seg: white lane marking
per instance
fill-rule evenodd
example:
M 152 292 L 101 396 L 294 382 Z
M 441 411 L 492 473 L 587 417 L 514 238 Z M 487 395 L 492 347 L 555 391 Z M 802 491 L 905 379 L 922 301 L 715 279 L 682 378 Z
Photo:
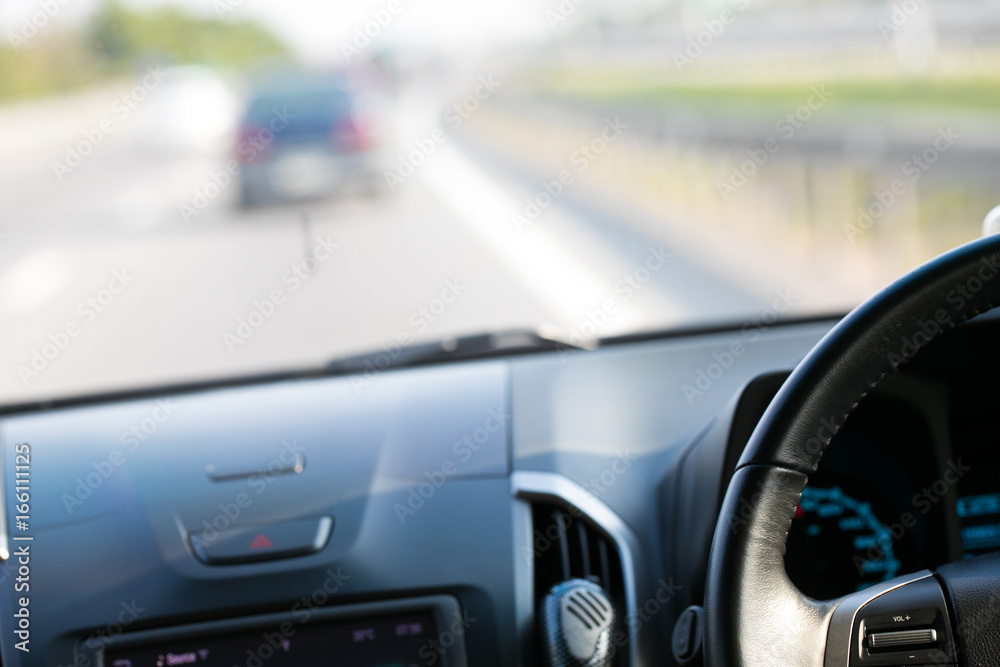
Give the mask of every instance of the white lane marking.
M 605 299 L 615 298 L 619 308 L 609 320 L 607 329 L 598 334 L 604 336 L 615 332 L 634 331 L 664 319 L 677 317 L 681 310 L 673 303 L 652 313 L 640 307 L 636 298 L 626 300 L 615 296 L 613 286 L 618 274 L 609 282 L 568 249 L 541 226 L 533 225 L 529 233 L 518 235 L 510 216 L 523 205 L 493 181 L 455 147 L 444 143 L 418 172 L 434 193 L 510 272 L 512 276 L 562 319 L 561 325 L 575 327 L 587 319 L 587 313 L 599 307 Z M 548 209 L 545 217 L 557 215 L 556 211 Z M 605 266 L 607 261 L 595 261 L 589 263 Z

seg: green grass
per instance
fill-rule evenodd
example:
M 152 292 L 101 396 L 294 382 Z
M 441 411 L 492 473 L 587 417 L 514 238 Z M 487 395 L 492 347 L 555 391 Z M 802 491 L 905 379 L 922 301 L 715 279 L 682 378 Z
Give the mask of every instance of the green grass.
M 699 83 L 687 78 L 671 79 L 653 74 L 645 75 L 635 72 L 551 72 L 534 77 L 530 87 L 565 96 L 592 99 L 596 101 L 622 101 L 653 105 L 668 105 L 680 103 L 693 107 L 718 108 L 735 104 L 785 109 L 805 103 L 811 94 L 811 86 L 806 83 Z M 831 102 L 838 107 L 875 105 L 882 107 L 900 107 L 908 109 L 957 109 L 983 111 L 1000 111 L 1000 77 L 973 77 L 950 79 L 939 77 L 911 78 L 900 80 L 836 80 L 825 85 L 825 90 L 831 94 Z

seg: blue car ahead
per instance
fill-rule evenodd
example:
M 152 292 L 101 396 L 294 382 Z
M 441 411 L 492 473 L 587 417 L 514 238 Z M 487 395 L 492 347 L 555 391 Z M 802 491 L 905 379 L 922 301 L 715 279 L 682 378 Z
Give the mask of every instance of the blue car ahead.
M 259 88 L 250 96 L 239 126 L 235 157 L 240 161 L 241 206 L 248 207 L 266 203 L 318 199 L 359 186 L 369 192 L 379 192 L 383 183 L 383 155 L 378 98 L 375 92 L 362 90 L 346 76 L 300 76 L 287 78 Z

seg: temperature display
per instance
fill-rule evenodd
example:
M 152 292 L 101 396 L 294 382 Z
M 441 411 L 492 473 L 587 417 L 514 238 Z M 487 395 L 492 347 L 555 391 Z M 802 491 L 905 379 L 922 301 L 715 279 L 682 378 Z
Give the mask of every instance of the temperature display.
M 236 665 L 251 667 L 299 667 L 303 665 L 346 664 L 356 667 L 380 667 L 391 665 L 423 664 L 429 655 L 438 655 L 434 615 L 430 611 L 394 615 L 304 623 L 293 618 L 276 626 L 162 643 L 127 649 L 109 650 L 104 664 L 114 667 L 229 667 Z

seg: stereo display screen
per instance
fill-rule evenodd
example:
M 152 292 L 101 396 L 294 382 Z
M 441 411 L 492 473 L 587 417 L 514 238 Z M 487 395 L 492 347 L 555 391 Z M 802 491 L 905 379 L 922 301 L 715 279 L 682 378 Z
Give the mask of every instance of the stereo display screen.
M 104 667 L 326 667 L 333 664 L 348 667 L 401 667 L 439 663 L 442 649 L 436 639 L 435 617 L 430 610 L 400 614 L 350 619 L 335 619 L 311 622 L 302 613 L 297 621 L 294 617 L 273 626 L 196 638 L 167 640 L 134 648 L 109 649 L 105 655 Z

